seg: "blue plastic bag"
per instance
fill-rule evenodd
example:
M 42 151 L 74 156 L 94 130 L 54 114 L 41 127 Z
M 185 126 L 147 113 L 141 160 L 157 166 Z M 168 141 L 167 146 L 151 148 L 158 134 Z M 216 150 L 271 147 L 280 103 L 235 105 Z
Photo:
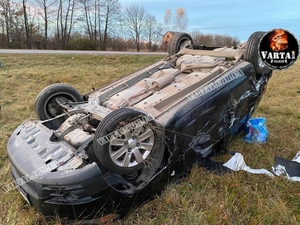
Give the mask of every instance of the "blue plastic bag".
M 266 120 L 265 118 L 252 118 L 254 119 L 250 119 L 247 123 L 245 131 L 247 133 L 245 137 L 243 137 L 243 141 L 249 143 L 266 143 L 267 135 L 268 137 L 268 132 L 265 124 Z

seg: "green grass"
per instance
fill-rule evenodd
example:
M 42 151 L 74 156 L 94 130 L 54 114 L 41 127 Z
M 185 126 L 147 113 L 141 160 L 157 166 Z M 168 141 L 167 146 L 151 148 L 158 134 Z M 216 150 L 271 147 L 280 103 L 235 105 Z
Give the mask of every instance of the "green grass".
M 270 178 L 264 175 L 253 175 L 245 172 L 229 173 L 221 176 L 210 172 L 202 168 L 194 167 L 190 175 L 178 184 L 172 184 L 159 196 L 152 201 L 135 210 L 123 220 L 110 224 L 300 224 L 300 183 L 292 182 L 280 177 Z M 1 186 L 11 181 L 9 164 L 6 149 L 8 139 L 15 128 L 24 120 L 36 117 L 33 110 L 35 98 L 41 89 L 54 82 L 64 82 L 72 85 L 82 93 L 90 92 L 91 86 L 98 87 L 158 60 L 162 56 L 131 56 L 59 55 L 33 55 L 1 54 L 0 59 L 4 67 L 0 69 L 0 103 L 2 107 L 0 111 L 0 172 Z M 243 154 L 247 165 L 253 168 L 265 168 L 270 170 L 274 162 L 274 156 L 292 159 L 300 148 L 300 114 L 299 110 L 300 100 L 300 62 L 285 71 L 275 71 L 269 83 L 268 89 L 253 117 L 266 117 L 269 136 L 266 144 L 246 144 L 240 141 L 242 136 L 237 137 L 230 145 L 230 150 L 235 150 Z M 62 220 L 58 218 L 45 218 L 23 200 L 17 190 L 13 190 L 7 193 L 1 193 L 0 218 L 0 224 L 51 224 L 55 225 L 62 224 Z M 224 161 L 228 159 L 228 155 L 218 155 L 215 159 Z

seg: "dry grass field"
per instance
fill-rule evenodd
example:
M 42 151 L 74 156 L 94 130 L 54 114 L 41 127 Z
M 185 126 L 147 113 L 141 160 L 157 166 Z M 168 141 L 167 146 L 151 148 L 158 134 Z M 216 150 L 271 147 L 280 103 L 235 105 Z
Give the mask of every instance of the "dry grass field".
M 280 177 L 271 178 L 264 175 L 255 175 L 244 172 L 227 173 L 221 176 L 195 166 L 189 176 L 177 184 L 171 184 L 162 194 L 143 206 L 135 210 L 123 220 L 105 224 L 234 224 L 300 224 L 300 183 L 292 182 Z M 10 182 L 10 167 L 7 155 L 6 146 L 8 139 L 15 128 L 24 120 L 36 117 L 33 110 L 35 97 L 41 89 L 52 83 L 59 82 L 71 84 L 82 93 L 88 92 L 92 86 L 98 87 L 158 60 L 162 56 L 120 56 L 70 55 L 33 55 L 1 54 L 0 61 L 4 65 L 0 70 L 0 181 L 1 186 Z M 300 149 L 300 61 L 285 71 L 275 71 L 268 85 L 268 89 L 254 117 L 266 117 L 269 136 L 266 144 L 248 144 L 241 142 L 241 136 L 237 137 L 230 145 L 230 149 L 242 153 L 247 164 L 252 168 L 263 168 L 271 170 L 275 155 L 291 160 Z M 49 224 L 56 225 L 63 224 L 63 220 L 59 218 L 45 218 L 23 200 L 21 195 L 15 190 L 5 193 L 1 189 L 0 224 L 10 224 L 26 225 Z M 226 154 L 216 156 L 216 160 L 225 161 L 230 158 Z M 83 221 L 76 221 L 75 224 L 87 224 Z M 91 224 L 98 224 L 99 220 L 95 219 Z

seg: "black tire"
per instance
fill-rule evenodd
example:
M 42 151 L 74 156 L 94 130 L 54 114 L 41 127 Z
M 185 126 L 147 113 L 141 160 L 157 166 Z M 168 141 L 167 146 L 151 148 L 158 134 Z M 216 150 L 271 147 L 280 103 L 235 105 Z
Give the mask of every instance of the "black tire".
M 37 115 L 40 120 L 45 120 L 56 117 L 57 116 L 63 113 L 63 109 L 59 106 L 55 100 L 58 97 L 66 101 L 78 102 L 83 101 L 83 98 L 81 94 L 73 87 L 69 85 L 61 83 L 55 83 L 44 88 L 38 95 L 35 101 L 35 111 Z
M 162 135 L 156 123 L 152 118 L 146 121 L 144 119 L 146 114 L 131 108 L 123 107 L 112 112 L 104 118 L 98 126 L 95 134 L 93 146 L 94 154 L 101 164 L 103 166 L 110 171 L 119 174 L 130 174 L 134 173 L 148 165 L 152 169 L 156 170 L 159 166 L 162 160 L 164 154 L 163 149 Z M 138 122 L 138 120 L 146 122 L 139 126 L 134 126 L 134 129 L 130 129 L 127 124 L 132 124 L 133 121 Z M 109 134 L 113 132 L 118 135 L 114 138 L 109 138 Z M 115 133 L 118 131 L 122 133 Z
M 175 33 L 170 42 L 168 51 L 169 55 L 173 55 L 179 52 L 181 48 L 185 46 L 190 40 L 191 44 L 192 45 L 193 45 L 193 41 L 192 37 L 188 34 L 187 33 L 179 32 L 180 33 Z
M 261 40 L 265 34 L 265 32 L 259 31 L 258 32 L 254 32 L 249 38 L 246 44 L 243 59 L 253 64 L 255 69 L 256 74 L 260 75 L 264 73 L 268 73 L 271 71 L 270 70 L 263 62 L 260 56 L 259 51 L 259 45 Z

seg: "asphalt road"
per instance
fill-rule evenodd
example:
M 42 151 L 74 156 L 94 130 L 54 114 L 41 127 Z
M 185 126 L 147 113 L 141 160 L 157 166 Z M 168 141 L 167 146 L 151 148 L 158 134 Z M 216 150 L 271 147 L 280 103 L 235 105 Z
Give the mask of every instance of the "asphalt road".
M 110 51 L 87 51 L 67 50 L 36 50 L 18 49 L 0 49 L 0 54 L 8 53 L 13 54 L 79 54 L 83 55 L 81 54 L 89 55 L 87 54 L 94 55 L 167 55 L 167 53 L 165 52 L 138 52 Z

